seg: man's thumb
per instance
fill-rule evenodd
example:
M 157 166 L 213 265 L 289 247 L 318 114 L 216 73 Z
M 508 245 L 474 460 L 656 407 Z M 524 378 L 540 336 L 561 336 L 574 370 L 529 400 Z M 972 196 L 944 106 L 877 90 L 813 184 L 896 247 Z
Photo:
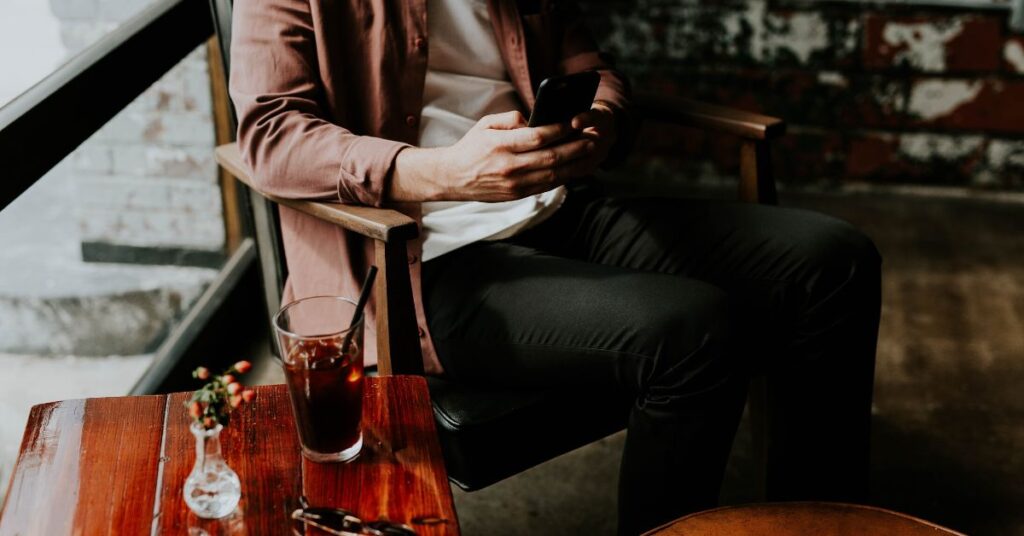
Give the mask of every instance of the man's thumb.
M 478 124 L 484 128 L 503 130 L 508 130 L 525 127 L 527 122 L 520 111 L 511 111 L 502 113 L 488 115 L 481 118 Z

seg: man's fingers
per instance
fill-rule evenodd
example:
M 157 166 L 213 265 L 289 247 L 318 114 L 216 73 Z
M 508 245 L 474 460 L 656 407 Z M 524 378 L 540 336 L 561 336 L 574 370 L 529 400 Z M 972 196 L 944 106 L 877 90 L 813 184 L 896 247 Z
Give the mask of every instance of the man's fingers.
M 532 171 L 518 177 L 519 190 L 517 192 L 517 197 L 522 198 L 544 192 L 550 190 L 567 182 L 571 178 L 560 176 L 555 169 L 545 169 Z
M 478 121 L 478 125 L 485 128 L 500 130 L 505 130 L 518 129 L 526 126 L 527 122 L 523 115 L 518 111 L 511 111 L 502 113 L 488 115 L 483 117 Z
M 513 156 L 510 167 L 513 172 L 522 172 L 557 167 L 569 162 L 590 156 L 595 148 L 594 141 L 587 139 L 580 139 L 566 143 L 526 152 L 519 153 Z
M 527 128 L 521 128 L 505 132 L 503 142 L 512 152 L 529 152 L 547 146 L 569 135 L 573 131 L 567 124 L 554 124 L 539 127 Z
M 555 168 L 556 182 L 563 183 L 572 179 L 593 175 L 596 171 L 598 162 L 592 158 L 582 158 L 567 163 L 561 166 Z
M 595 170 L 594 162 L 588 158 L 581 158 L 556 167 L 531 171 L 517 177 L 517 181 L 520 187 L 519 196 L 524 197 L 546 191 L 566 183 L 573 179 L 592 175 Z
M 593 110 L 589 110 L 576 115 L 571 121 L 571 127 L 577 130 L 582 130 L 586 128 L 596 126 L 597 113 Z

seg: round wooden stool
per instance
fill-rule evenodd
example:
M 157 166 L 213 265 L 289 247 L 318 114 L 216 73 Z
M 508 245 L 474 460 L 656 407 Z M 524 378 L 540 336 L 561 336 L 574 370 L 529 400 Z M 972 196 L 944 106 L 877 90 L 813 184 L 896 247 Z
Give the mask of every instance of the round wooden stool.
M 965 536 L 960 533 L 911 516 L 875 507 L 838 503 L 816 502 L 789 502 L 728 506 L 689 515 L 646 533 L 645 536 L 787 536 L 856 536 L 869 535 L 906 536 Z

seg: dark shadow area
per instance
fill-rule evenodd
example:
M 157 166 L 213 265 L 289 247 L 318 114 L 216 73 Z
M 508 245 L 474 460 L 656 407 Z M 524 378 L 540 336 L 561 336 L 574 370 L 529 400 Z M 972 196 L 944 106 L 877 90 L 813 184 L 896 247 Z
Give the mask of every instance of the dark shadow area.
M 826 196 L 805 194 L 785 196 L 785 205 L 808 207 L 836 215 L 857 224 L 874 237 L 884 257 L 884 300 L 876 379 L 872 486 L 874 503 L 919 516 L 971 534 L 1024 534 L 1024 482 L 1024 459 L 1020 455 L 1024 440 L 1024 361 L 1024 236 L 1024 206 L 1016 203 L 887 195 Z

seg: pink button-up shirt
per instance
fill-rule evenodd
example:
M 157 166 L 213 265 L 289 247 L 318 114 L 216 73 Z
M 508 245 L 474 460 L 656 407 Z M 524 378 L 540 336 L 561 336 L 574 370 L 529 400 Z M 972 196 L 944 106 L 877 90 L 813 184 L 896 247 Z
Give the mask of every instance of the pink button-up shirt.
M 310 199 L 395 208 L 421 223 L 420 204 L 392 204 L 384 197 L 397 153 L 416 142 L 427 64 L 427 0 L 235 0 L 231 54 L 230 93 L 239 120 L 238 143 L 259 189 L 283 198 Z M 535 87 L 547 76 L 597 69 L 603 78 L 596 97 L 623 112 L 628 107 L 626 80 L 602 57 L 572 2 L 557 0 L 488 0 L 492 24 L 508 74 L 527 110 L 533 106 Z M 280 206 L 281 227 L 289 273 L 283 300 L 326 294 L 354 296 L 373 256 L 372 241 L 294 210 Z M 409 268 L 426 372 L 441 373 L 424 314 L 420 281 L 421 239 L 408 243 Z M 372 303 L 367 308 L 366 363 L 377 362 Z

